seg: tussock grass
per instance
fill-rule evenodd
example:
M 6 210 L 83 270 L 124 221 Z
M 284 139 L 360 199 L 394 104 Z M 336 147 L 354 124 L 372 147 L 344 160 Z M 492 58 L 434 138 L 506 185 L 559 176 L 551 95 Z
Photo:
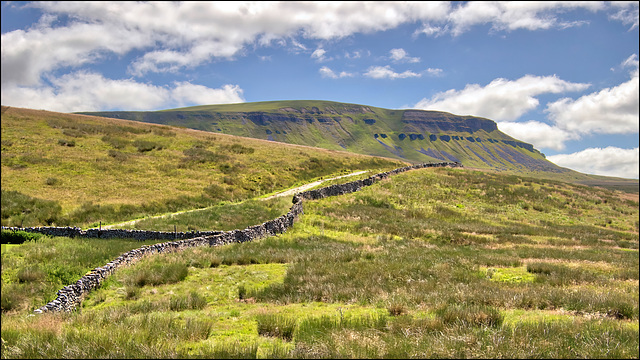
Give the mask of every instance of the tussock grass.
M 286 315 L 280 314 L 258 314 L 256 317 L 258 334 L 264 336 L 278 337 L 284 340 L 291 341 L 293 338 L 294 332 L 296 328 L 296 319 Z
M 445 324 L 455 323 L 459 323 L 470 326 L 482 326 L 499 327 L 503 321 L 503 316 L 498 310 L 489 306 L 481 305 L 447 304 L 446 306 L 436 309 L 435 314 L 440 317 Z
M 254 242 L 188 250 L 146 258 L 114 275 L 86 299 L 80 312 L 47 318 L 24 317 L 29 305 L 17 306 L 2 314 L 3 357 L 106 357 L 113 353 L 128 357 L 337 358 L 638 358 L 638 262 L 637 203 L 622 199 L 614 192 L 520 177 L 479 173 L 462 169 L 430 169 L 400 174 L 353 194 L 305 203 L 305 213 L 287 233 Z M 98 253 L 113 240 L 85 242 L 61 238 L 54 242 L 46 237 L 3 253 L 2 301 L 42 305 L 43 301 L 32 300 L 32 291 L 51 298 L 60 287 L 42 285 L 91 268 L 73 269 L 79 254 L 98 263 Z M 135 285 L 135 275 L 154 267 L 158 273 L 175 265 L 188 271 L 183 280 L 172 280 L 168 272 L 158 284 Z M 43 280 L 19 282 L 17 272 L 31 262 L 47 273 Z M 543 202 L 546 210 L 524 209 L 517 204 Z M 127 285 L 135 294 L 127 298 Z M 87 348 L 99 349 L 88 354 Z
M 169 257 L 164 254 L 160 254 L 149 261 L 143 262 L 123 271 L 126 275 L 124 282 L 128 285 L 140 287 L 147 285 L 160 285 L 180 282 L 185 279 L 188 274 L 188 267 L 185 262 L 175 258 Z

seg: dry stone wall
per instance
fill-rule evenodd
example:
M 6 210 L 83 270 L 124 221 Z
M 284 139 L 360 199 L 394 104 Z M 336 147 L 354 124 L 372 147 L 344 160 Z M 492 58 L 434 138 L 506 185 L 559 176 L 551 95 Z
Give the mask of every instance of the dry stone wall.
M 26 228 L 14 227 L 4 227 L 3 225 L 2 230 L 19 231 L 31 232 L 44 234 L 50 236 L 77 237 L 110 239 L 110 238 L 133 239 L 142 241 L 147 240 L 155 240 L 159 239 L 164 240 L 181 240 L 194 238 L 204 236 L 221 234 L 221 231 L 187 232 L 167 232 L 139 230 L 115 229 L 91 229 L 85 230 L 75 227 L 30 227 Z
M 145 246 L 127 252 L 105 265 L 92 270 L 81 278 L 76 283 L 66 286 L 58 291 L 56 299 L 36 310 L 36 313 L 50 312 L 71 311 L 77 307 L 86 293 L 100 286 L 103 280 L 119 268 L 133 263 L 147 255 L 182 250 L 186 248 L 202 246 L 216 246 L 234 243 L 242 243 L 286 232 L 303 213 L 303 200 L 314 200 L 351 193 L 359 190 L 365 186 L 369 186 L 392 175 L 414 169 L 419 169 L 429 167 L 463 167 L 460 163 L 441 162 L 443 163 L 427 163 L 414 165 L 376 174 L 368 178 L 307 191 L 296 194 L 292 199 L 293 204 L 287 214 L 261 224 L 248 227 L 242 230 L 202 232 L 191 238 Z M 136 239 L 164 239 L 165 234 L 176 235 L 175 233 L 147 232 L 139 238 L 132 235 L 143 232 L 126 230 L 103 230 L 103 233 L 115 234 L 110 237 L 122 237 L 126 233 Z M 104 236 L 97 236 L 88 229 L 85 233 L 74 228 L 47 228 L 47 232 L 41 232 L 58 236 L 80 236 L 106 238 Z M 155 235 L 147 233 L 156 233 L 155 237 L 146 237 Z M 185 235 L 195 233 L 180 233 Z

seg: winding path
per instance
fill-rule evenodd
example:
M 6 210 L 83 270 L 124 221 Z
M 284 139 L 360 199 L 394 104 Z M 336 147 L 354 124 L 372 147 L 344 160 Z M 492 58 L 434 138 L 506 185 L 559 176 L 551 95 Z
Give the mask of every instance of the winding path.
M 297 193 L 310 189 L 323 183 L 323 182 L 367 173 L 368 171 L 364 170 L 345 175 L 335 177 L 327 179 L 323 179 L 278 193 L 261 199 L 262 201 L 284 196 L 291 196 Z M 133 225 L 138 222 L 143 220 L 159 218 L 165 218 L 184 213 L 199 211 L 210 209 L 211 207 L 205 208 L 179 211 L 173 213 L 160 215 L 137 219 L 120 223 L 102 226 L 103 229 L 108 229 L 121 228 L 125 226 Z

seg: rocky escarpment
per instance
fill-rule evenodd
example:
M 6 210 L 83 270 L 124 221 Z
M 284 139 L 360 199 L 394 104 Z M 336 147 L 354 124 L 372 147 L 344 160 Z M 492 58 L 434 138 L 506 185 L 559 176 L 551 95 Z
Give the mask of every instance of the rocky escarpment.
M 462 132 L 473 133 L 480 130 L 483 130 L 489 133 L 498 130 L 495 122 L 491 120 L 477 117 L 467 116 L 457 116 L 446 112 L 415 110 L 405 110 L 401 119 L 402 123 L 406 124 L 405 128 L 415 128 L 414 132 L 440 133 L 447 132 Z
M 307 101 L 302 100 L 220 105 L 208 105 L 153 112 L 118 112 L 84 113 L 90 114 L 186 127 L 220 133 L 323 148 L 333 150 L 344 150 L 360 154 L 389 157 L 417 163 L 450 159 L 456 159 L 468 166 L 502 171 L 535 172 L 563 172 L 561 168 L 550 162 L 532 145 L 513 138 L 499 130 L 496 123 L 489 119 L 472 116 L 461 116 L 445 112 L 412 109 L 402 110 L 387 109 L 361 105 L 326 101 Z
M 337 196 L 358 191 L 365 186 L 369 186 L 392 175 L 410 170 L 431 167 L 461 167 L 460 163 L 426 163 L 414 165 L 376 174 L 368 178 L 308 191 L 296 194 L 292 200 L 293 204 L 288 213 L 270 221 L 241 230 L 235 230 L 223 232 L 213 235 L 202 236 L 186 240 L 174 241 L 145 246 L 127 252 L 105 265 L 92 270 L 81 278 L 76 283 L 66 286 L 58 291 L 56 299 L 34 311 L 37 313 L 71 311 L 77 308 L 86 293 L 99 287 L 105 278 L 121 267 L 129 265 L 148 255 L 153 254 L 182 250 L 187 248 L 203 246 L 216 246 L 234 243 L 242 243 L 286 232 L 304 212 L 303 205 L 303 200 L 316 200 L 331 196 Z

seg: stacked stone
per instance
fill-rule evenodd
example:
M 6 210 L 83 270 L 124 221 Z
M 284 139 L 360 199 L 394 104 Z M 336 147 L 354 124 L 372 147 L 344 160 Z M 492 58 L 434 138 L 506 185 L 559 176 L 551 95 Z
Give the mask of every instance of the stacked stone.
M 168 240 L 177 239 L 188 239 L 212 235 L 218 235 L 221 231 L 185 232 L 167 232 L 139 230 L 113 229 L 88 229 L 86 231 L 76 227 L 32 227 L 28 228 L 10 227 L 2 227 L 2 230 L 19 231 L 32 232 L 44 234 L 49 236 L 70 237 L 98 238 L 107 239 L 114 238 L 129 239 L 133 239 L 141 241 L 148 240 L 164 239 Z
M 57 294 L 57 298 L 51 302 L 40 308 L 35 310 L 36 314 L 49 311 L 70 311 L 75 309 L 80 303 L 84 294 L 100 286 L 103 280 L 117 269 L 122 266 L 131 264 L 145 256 L 150 254 L 181 250 L 187 247 L 204 246 L 208 246 L 210 241 L 205 237 L 201 237 L 188 240 L 184 240 L 150 245 L 146 246 L 126 252 L 104 266 L 96 268 L 92 270 L 81 278 L 74 284 L 63 287 Z
M 389 176 L 413 169 L 429 167 L 461 167 L 461 163 L 438 163 L 434 164 L 421 164 L 400 168 L 386 172 L 376 174 L 364 180 L 358 180 L 338 185 L 332 185 L 319 189 L 307 191 L 293 195 L 292 205 L 288 213 L 277 218 L 258 225 L 251 226 L 243 230 L 201 232 L 192 234 L 201 235 L 181 240 L 144 246 L 138 249 L 130 250 L 104 266 L 94 269 L 80 279 L 74 284 L 66 286 L 57 292 L 57 299 L 34 311 L 38 313 L 50 311 L 70 311 L 76 308 L 81 301 L 84 294 L 98 287 L 105 278 L 110 275 L 121 266 L 128 265 L 150 254 L 181 250 L 188 247 L 205 246 L 217 246 L 235 243 L 242 243 L 286 232 L 304 212 L 303 205 L 303 200 L 313 200 L 355 192 L 365 186 L 369 186 Z M 54 236 L 71 236 L 57 234 L 80 234 L 84 232 L 78 228 L 66 228 L 44 227 L 30 229 L 43 229 Z M 125 234 L 146 234 L 140 237 L 153 236 L 154 240 L 160 238 L 159 232 L 127 230 L 105 230 L 119 235 L 113 237 L 123 238 Z M 92 237 L 105 237 L 96 229 L 90 229 L 83 233 Z M 174 236 L 176 233 L 165 233 Z M 179 233 L 185 236 L 190 233 Z M 93 236 L 97 231 L 99 236 Z

